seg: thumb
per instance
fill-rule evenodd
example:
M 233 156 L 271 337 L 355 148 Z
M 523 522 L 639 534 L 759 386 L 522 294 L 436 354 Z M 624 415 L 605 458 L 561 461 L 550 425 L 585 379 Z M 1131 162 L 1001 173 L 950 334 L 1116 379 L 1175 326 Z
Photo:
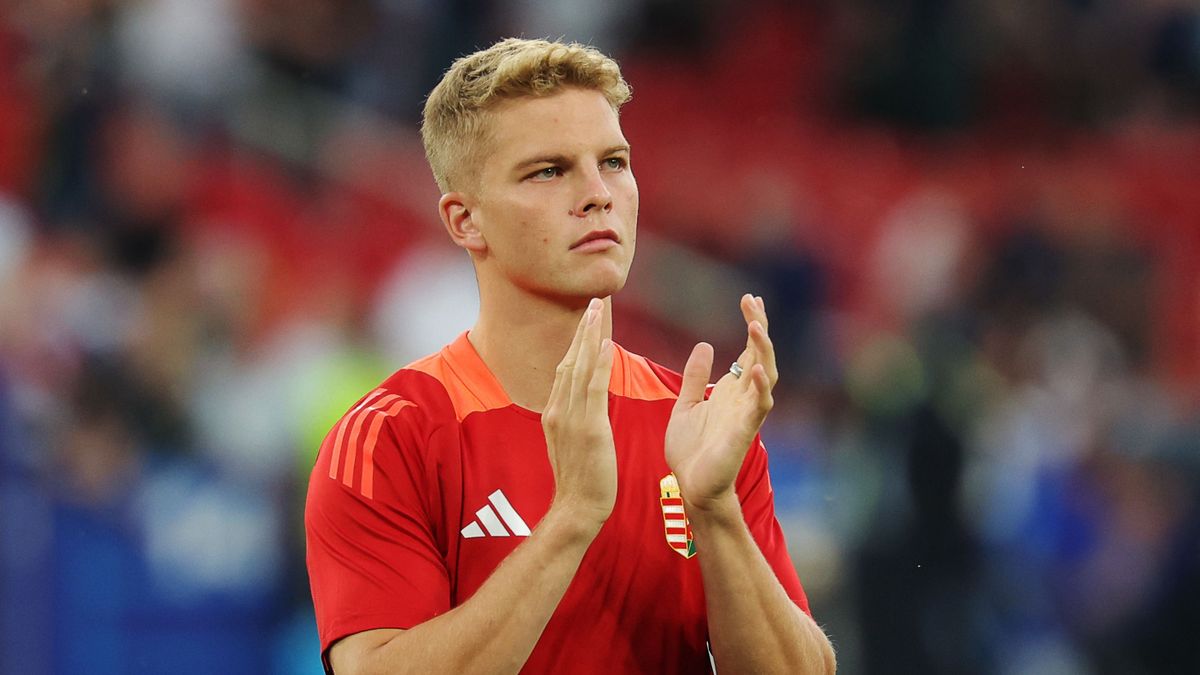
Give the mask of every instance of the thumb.
M 683 369 L 683 377 L 676 408 L 693 406 L 703 401 L 705 390 L 710 378 L 713 361 L 713 347 L 707 343 L 701 341 L 693 349 Z

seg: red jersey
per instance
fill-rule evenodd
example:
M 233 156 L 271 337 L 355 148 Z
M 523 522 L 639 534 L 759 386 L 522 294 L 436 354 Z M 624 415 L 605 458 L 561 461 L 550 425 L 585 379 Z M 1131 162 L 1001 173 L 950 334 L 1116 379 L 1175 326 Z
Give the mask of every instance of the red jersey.
M 310 481 L 305 514 L 308 568 L 323 657 L 337 639 L 373 628 L 411 628 L 468 600 L 547 512 L 555 490 L 539 415 L 512 403 L 464 334 L 441 351 L 401 369 L 353 406 L 324 439 Z M 678 487 L 664 458 L 663 445 L 667 423 L 681 383 L 681 376 L 617 346 L 609 390 L 609 411 L 617 455 L 618 491 L 614 509 L 590 547 L 522 672 L 618 673 L 708 673 L 706 611 L 701 574 Z M 737 478 L 736 489 L 750 531 L 790 598 L 807 613 L 809 609 L 775 516 L 765 449 L 756 439 Z

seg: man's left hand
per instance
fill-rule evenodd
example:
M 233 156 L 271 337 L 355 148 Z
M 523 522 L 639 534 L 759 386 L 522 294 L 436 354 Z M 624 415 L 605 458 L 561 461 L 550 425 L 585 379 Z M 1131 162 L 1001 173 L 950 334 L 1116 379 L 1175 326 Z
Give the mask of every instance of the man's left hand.
M 695 346 L 684 368 L 680 393 L 670 418 L 665 437 L 665 457 L 680 486 L 681 495 L 690 508 L 704 510 L 715 509 L 735 498 L 734 484 L 748 449 L 773 404 L 772 390 L 778 379 L 774 350 L 767 332 L 767 319 L 762 299 L 746 295 L 742 296 L 740 306 L 747 325 L 748 336 L 746 347 L 736 362 L 741 369 L 740 377 L 729 371 L 718 380 L 706 401 L 705 394 L 713 363 L 713 347 L 703 342 Z

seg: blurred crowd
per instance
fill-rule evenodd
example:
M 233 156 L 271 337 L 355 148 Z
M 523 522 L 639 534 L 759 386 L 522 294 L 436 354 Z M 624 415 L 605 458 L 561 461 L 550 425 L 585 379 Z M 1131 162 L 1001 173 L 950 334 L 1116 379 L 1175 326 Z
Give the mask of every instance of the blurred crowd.
M 736 299 L 748 289 L 765 297 L 782 371 L 776 406 L 764 429 L 780 518 L 817 618 L 833 636 L 842 673 L 1200 673 L 1200 311 L 1200 6 L 1187 0 L 1068 0 L 1051 4 L 982 0 L 818 1 L 538 0 L 13 0 L 0 7 L 0 673 L 321 673 L 304 565 L 301 505 L 319 440 L 350 403 L 391 372 L 470 328 L 477 301 L 469 260 L 447 242 L 435 215 L 436 191 L 415 130 L 423 97 L 453 58 L 505 35 L 564 37 L 593 43 L 618 57 L 635 92 L 622 117 L 641 191 L 639 251 L 629 286 L 617 300 L 616 340 L 676 369 L 695 340 L 707 339 L 732 358 L 744 336 Z

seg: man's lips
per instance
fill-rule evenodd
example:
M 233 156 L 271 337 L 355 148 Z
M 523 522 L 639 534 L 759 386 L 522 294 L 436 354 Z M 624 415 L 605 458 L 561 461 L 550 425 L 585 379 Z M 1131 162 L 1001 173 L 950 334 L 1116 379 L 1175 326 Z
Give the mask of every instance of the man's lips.
M 571 245 L 570 249 L 574 250 L 592 242 L 599 241 L 609 241 L 619 245 L 620 237 L 616 232 L 610 229 L 602 229 L 600 230 L 594 230 L 586 234 Z M 597 244 L 587 248 L 608 248 L 602 244 Z

